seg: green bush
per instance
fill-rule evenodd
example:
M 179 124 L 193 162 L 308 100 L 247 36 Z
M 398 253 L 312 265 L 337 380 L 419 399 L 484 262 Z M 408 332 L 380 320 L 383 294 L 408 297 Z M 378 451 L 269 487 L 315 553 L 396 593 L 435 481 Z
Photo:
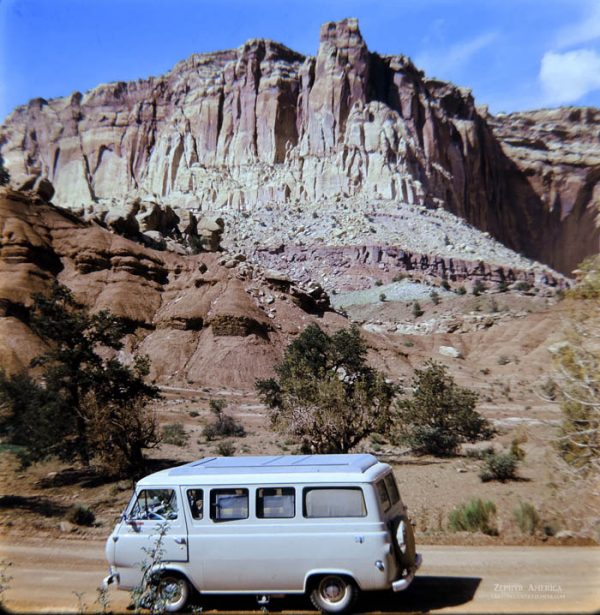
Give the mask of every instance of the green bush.
M 400 282 L 407 277 L 406 274 L 400 273 L 394 276 L 392 280 L 394 282 Z
M 385 302 L 387 297 L 385 293 L 380 293 L 379 298 L 380 302 Z
M 534 506 L 528 503 L 520 502 L 513 512 L 514 517 L 520 530 L 523 534 L 532 535 L 535 533 L 540 523 L 540 518 Z
M 451 532 L 464 531 L 475 532 L 480 531 L 485 534 L 492 535 L 497 535 L 497 529 L 494 527 L 493 522 L 496 512 L 495 504 L 491 501 L 484 501 L 479 498 L 473 498 L 468 502 L 463 504 L 451 511 L 449 515 L 448 526 Z
M 214 420 L 203 428 L 203 436 L 209 441 L 214 440 L 220 437 L 244 437 L 246 434 L 244 427 L 232 417 L 224 412 L 226 403 L 222 400 L 210 400 L 209 404 L 210 409 L 214 416 Z
M 446 290 L 449 291 L 450 289 L 451 288 L 449 283 L 448 280 L 444 279 L 441 283 L 441 287 Z
M 217 453 L 221 456 L 226 457 L 234 455 L 235 451 L 235 447 L 230 441 L 224 441 L 219 443 L 217 447 Z
M 418 318 L 423 315 L 424 312 L 419 302 L 415 301 L 413 305 L 412 313 L 415 318 Z
M 181 447 L 186 445 L 189 440 L 189 435 L 185 430 L 182 423 L 177 422 L 165 425 L 162 430 L 162 443 L 169 444 Z
M 522 292 L 526 292 L 531 289 L 531 285 L 528 282 L 524 281 L 518 281 L 520 282 L 516 283 L 515 288 L 516 290 Z
M 519 460 L 511 451 L 507 453 L 494 453 L 486 456 L 484 460 L 484 466 L 480 473 L 480 478 L 483 482 L 487 482 L 495 480 L 502 482 L 508 480 L 512 480 L 516 478 L 516 472 Z
M 430 297 L 434 305 L 438 305 L 440 302 L 441 301 L 440 296 L 438 292 L 434 290 L 433 289 L 430 293 Z
M 377 286 L 378 287 L 383 285 L 383 281 L 380 279 L 379 279 L 375 281 L 375 286 Z
M 481 280 L 476 280 L 472 290 L 472 294 L 476 296 L 480 295 L 480 294 L 486 290 L 486 287 Z
M 466 289 L 463 284 L 456 289 L 456 293 L 459 295 L 465 295 L 466 293 Z
M 95 521 L 95 516 L 94 512 L 87 507 L 82 505 L 76 505 L 70 509 L 68 516 L 68 520 L 73 523 L 77 525 L 84 526 L 92 526 Z
M 429 360 L 423 370 L 415 370 L 412 389 L 413 393 L 411 398 L 401 399 L 397 402 L 397 419 L 399 438 L 416 452 L 442 456 L 456 454 L 461 443 L 485 440 L 493 434 L 493 429 L 487 420 L 475 409 L 478 397 L 474 391 L 457 385 L 445 366 Z

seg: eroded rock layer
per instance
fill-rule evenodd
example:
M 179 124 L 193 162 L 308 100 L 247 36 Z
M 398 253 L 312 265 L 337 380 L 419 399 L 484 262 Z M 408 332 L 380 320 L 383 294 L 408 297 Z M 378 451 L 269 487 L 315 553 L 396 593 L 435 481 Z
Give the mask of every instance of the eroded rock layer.
M 520 252 L 538 259 L 567 272 L 586 254 L 598 251 L 598 117 L 596 112 L 581 111 L 585 132 L 569 132 L 575 150 L 583 140 L 596 154 L 581 157 L 574 163 L 562 159 L 563 149 L 548 146 L 547 137 L 561 143 L 561 130 L 542 130 L 533 141 L 535 151 L 554 151 L 537 164 L 521 150 L 532 147 L 518 117 L 484 119 L 476 108 L 471 93 L 444 82 L 428 79 L 404 56 L 382 56 L 368 50 L 354 18 L 322 25 L 317 57 L 306 57 L 270 40 L 251 40 L 235 50 L 191 56 L 162 77 L 102 85 L 86 93 L 48 101 L 39 98 L 15 110 L 2 128 L 2 153 L 15 185 L 24 185 L 40 176 L 48 177 L 56 188 L 55 202 L 78 210 L 92 203 L 111 208 L 132 197 L 148 198 L 168 206 L 193 210 L 256 209 L 272 202 L 292 207 L 308 202 L 357 197 L 446 208 Z M 534 132 L 538 117 L 531 113 L 525 123 Z M 488 122 L 492 122 L 502 142 L 502 147 Z
M 262 271 L 241 259 L 222 264 L 222 257 L 213 253 L 182 256 L 172 252 L 159 252 L 142 246 L 92 223 L 88 223 L 33 196 L 0 188 L 0 367 L 12 372 L 27 368 L 33 358 L 45 350 L 43 342 L 32 333 L 27 324 L 34 293 L 47 291 L 55 279 L 69 287 L 77 299 L 94 311 L 106 308 L 130 324 L 125 347 L 119 358 L 128 363 L 136 353 L 147 354 L 151 360 L 151 376 L 159 382 L 179 385 L 193 383 L 211 386 L 252 386 L 256 378 L 268 376 L 292 337 L 317 316 L 323 325 L 345 323 L 342 317 L 330 311 L 326 295 L 318 288 L 302 289 L 287 279 L 284 284 L 267 279 Z

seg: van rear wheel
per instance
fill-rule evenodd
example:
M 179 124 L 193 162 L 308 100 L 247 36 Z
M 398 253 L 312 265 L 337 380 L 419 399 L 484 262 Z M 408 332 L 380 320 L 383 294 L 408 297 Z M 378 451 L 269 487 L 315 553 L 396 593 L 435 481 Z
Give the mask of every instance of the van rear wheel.
M 329 614 L 337 614 L 348 613 L 356 601 L 358 594 L 358 589 L 352 580 L 338 575 L 328 575 L 319 579 L 311 593 L 310 598 L 314 606 L 322 612 Z
M 160 606 L 165 612 L 177 612 L 184 608 L 190 596 L 190 588 L 189 584 L 185 578 L 173 573 L 166 572 L 162 574 L 158 582 L 157 595 Z

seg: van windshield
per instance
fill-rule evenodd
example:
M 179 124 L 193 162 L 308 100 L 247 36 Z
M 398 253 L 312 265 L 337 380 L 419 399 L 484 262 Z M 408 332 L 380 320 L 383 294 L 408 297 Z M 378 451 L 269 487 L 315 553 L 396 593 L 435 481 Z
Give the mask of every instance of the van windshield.
M 130 518 L 136 520 L 172 520 L 177 518 L 178 512 L 177 498 L 173 489 L 143 489 L 139 493 L 129 515 Z

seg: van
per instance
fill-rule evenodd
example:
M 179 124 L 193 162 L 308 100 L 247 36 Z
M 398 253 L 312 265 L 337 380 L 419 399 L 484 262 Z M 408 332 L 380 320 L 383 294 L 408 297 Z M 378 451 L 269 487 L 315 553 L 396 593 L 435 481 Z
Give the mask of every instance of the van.
M 120 589 L 130 590 L 141 585 L 143 562 L 160 535 L 160 561 L 152 562 L 157 591 L 164 599 L 163 608 L 171 613 L 182 609 L 192 594 L 255 594 L 263 606 L 274 595 L 307 593 L 317 609 L 325 613 L 344 613 L 349 611 L 361 591 L 392 589 L 397 592 L 408 587 L 421 563 L 421 556 L 416 553 L 413 530 L 391 467 L 369 454 L 332 454 L 334 455 L 210 457 L 149 475 L 138 482 L 130 502 L 106 543 L 106 555 L 110 568 L 103 587 L 115 582 Z

